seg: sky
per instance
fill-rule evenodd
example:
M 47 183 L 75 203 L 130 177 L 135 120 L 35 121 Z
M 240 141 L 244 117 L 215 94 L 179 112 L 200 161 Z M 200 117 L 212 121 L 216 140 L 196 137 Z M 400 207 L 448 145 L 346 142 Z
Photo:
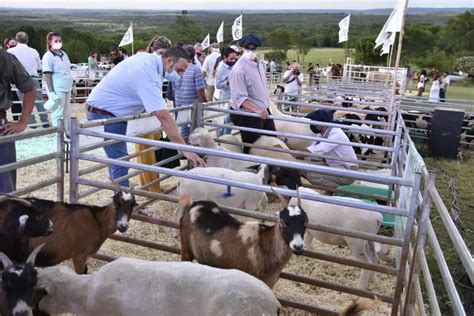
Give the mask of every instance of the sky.
M 246 0 L 228 1 L 206 0 L 170 0 L 166 1 L 158 0 L 76 0 L 69 1 L 59 0 L 38 0 L 34 1 L 22 0 L 0 0 L 0 7 L 35 8 L 104 9 L 110 8 L 117 9 L 149 9 L 160 10 L 175 9 L 200 10 L 221 9 L 244 10 L 279 9 L 291 9 L 295 10 L 302 9 L 364 9 L 387 8 L 393 8 L 398 0 L 286 0 Z M 444 8 L 451 7 L 461 7 L 474 8 L 474 0 L 452 0 L 444 1 L 422 0 L 409 0 L 409 7 Z

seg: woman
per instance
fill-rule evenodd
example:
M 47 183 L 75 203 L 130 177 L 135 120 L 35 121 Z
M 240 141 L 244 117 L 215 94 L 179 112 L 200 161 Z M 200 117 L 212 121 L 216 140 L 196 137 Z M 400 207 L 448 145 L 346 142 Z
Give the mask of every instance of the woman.
M 73 81 L 70 70 L 70 61 L 66 53 L 61 50 L 62 46 L 62 41 L 60 33 L 51 32 L 47 34 L 46 41 L 47 42 L 46 47 L 47 50 L 42 59 L 43 71 L 47 85 L 48 95 L 49 101 L 45 103 L 44 108 L 51 111 L 52 121 L 53 126 L 57 126 L 58 119 L 63 119 L 65 128 L 66 135 L 69 135 L 70 105 L 71 92 Z
M 307 73 L 309 77 L 309 82 L 308 82 L 310 87 L 311 87 L 313 82 L 313 78 L 314 72 L 315 72 L 314 67 L 312 63 L 309 63 L 309 64 L 306 71 L 307 71 Z
M 17 44 L 16 40 L 14 38 L 8 37 L 4 40 L 2 47 L 6 51 L 10 48 L 12 48 L 16 46 Z
M 421 97 L 424 91 L 426 80 L 426 70 L 424 69 L 422 69 L 418 78 L 417 87 L 418 92 L 417 93 L 417 97 Z
M 433 77 L 433 81 L 431 86 L 429 100 L 431 102 L 439 102 L 440 96 L 440 81 L 439 74 L 435 73 Z

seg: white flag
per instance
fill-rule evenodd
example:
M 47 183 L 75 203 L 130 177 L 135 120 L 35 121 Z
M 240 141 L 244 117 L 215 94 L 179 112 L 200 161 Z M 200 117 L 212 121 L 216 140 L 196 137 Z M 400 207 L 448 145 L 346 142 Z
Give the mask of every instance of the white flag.
M 218 43 L 223 43 L 224 41 L 224 21 L 223 21 L 220 26 L 217 32 L 216 37 Z
M 396 32 L 391 32 L 389 36 L 383 45 L 382 51 L 380 56 L 384 55 L 389 53 L 392 45 L 394 44 L 396 36 Z
M 205 49 L 209 47 L 210 47 L 210 34 L 208 33 L 204 40 L 202 42 L 203 49 Z
M 125 34 L 124 35 L 119 45 L 118 46 L 120 47 L 133 43 L 134 39 L 133 38 L 133 28 L 132 23 L 131 23 L 129 28 Z
M 388 40 L 391 35 L 390 33 L 401 32 L 403 15 L 405 3 L 406 0 L 399 0 L 396 6 L 390 15 L 388 19 L 384 25 L 375 42 L 376 44 L 374 48 L 376 48 L 384 44 Z
M 233 25 L 232 26 L 232 34 L 233 40 L 238 40 L 242 38 L 242 31 L 243 33 L 242 26 L 242 15 L 240 15 L 240 16 L 236 18 Z
M 342 19 L 339 23 L 339 43 L 344 42 L 348 40 L 348 35 L 350 20 L 350 13 L 348 16 Z

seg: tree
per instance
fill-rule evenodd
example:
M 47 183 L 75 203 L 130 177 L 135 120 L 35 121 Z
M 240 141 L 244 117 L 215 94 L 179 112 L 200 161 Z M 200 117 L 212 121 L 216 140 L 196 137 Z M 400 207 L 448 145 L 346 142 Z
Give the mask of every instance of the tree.
M 175 22 L 170 27 L 166 35 L 174 42 L 179 41 L 185 43 L 194 43 L 199 42 L 205 37 L 206 31 L 200 26 L 198 26 L 196 22 L 188 16 L 188 12 L 186 10 L 182 10 L 181 15 L 176 16 Z
M 429 25 L 412 24 L 410 25 L 406 25 L 404 34 L 403 39 L 403 50 L 402 50 L 404 58 L 411 57 L 418 57 L 423 56 L 429 51 L 433 49 L 433 46 L 437 39 L 437 35 L 434 31 L 433 26 Z
M 86 44 L 79 40 L 69 40 L 63 44 L 63 50 L 67 53 L 69 58 L 72 63 L 75 63 L 86 62 L 89 54 L 89 48 Z
M 274 50 L 278 50 L 283 51 L 286 53 L 290 49 L 291 43 L 291 38 L 290 34 L 287 29 L 282 28 L 280 28 L 275 30 L 270 33 L 269 34 L 265 41 L 266 45 L 270 47 Z
M 474 14 L 468 11 L 464 13 L 456 16 L 448 21 L 448 25 L 444 28 L 440 35 L 438 46 L 443 50 L 449 52 L 458 52 L 464 50 L 470 51 L 474 51 Z
M 355 58 L 357 63 L 369 65 L 383 65 L 386 61 L 386 55 L 380 57 L 381 50 L 381 46 L 374 50 L 375 42 L 375 37 L 371 36 L 361 38 L 356 42 L 355 47 Z
M 299 63 L 299 58 L 301 54 L 303 57 L 303 62 L 304 60 L 304 56 L 306 56 L 311 48 L 311 44 L 305 37 L 302 32 L 297 32 L 292 34 L 292 42 L 297 52 L 297 60 Z
M 468 74 L 469 77 L 474 77 L 474 56 L 465 56 L 467 57 L 462 57 L 457 60 L 455 64 L 455 69 L 456 69 Z

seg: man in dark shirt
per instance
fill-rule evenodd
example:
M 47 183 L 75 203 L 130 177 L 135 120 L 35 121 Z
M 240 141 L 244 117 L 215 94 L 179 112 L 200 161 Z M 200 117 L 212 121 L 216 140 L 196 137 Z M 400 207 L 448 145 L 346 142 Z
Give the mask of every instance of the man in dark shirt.
M 35 83 L 15 56 L 4 51 L 0 51 L 0 138 L 7 135 L 21 132 L 26 129 L 34 105 L 36 93 Z M 11 95 L 11 84 L 14 84 L 20 92 L 24 93 L 23 107 L 20 120 L 15 122 L 7 122 L 7 110 L 11 108 L 12 104 Z M 16 153 L 15 142 L 10 142 L 6 143 L 0 143 L 0 166 L 16 162 Z M 16 190 L 16 170 L 0 173 L 0 193 L 9 193 Z
M 113 64 L 111 68 L 115 67 L 116 66 L 125 59 L 125 57 L 120 49 L 116 48 L 113 52 L 114 57 L 115 56 L 113 60 L 112 59 L 112 64 Z

